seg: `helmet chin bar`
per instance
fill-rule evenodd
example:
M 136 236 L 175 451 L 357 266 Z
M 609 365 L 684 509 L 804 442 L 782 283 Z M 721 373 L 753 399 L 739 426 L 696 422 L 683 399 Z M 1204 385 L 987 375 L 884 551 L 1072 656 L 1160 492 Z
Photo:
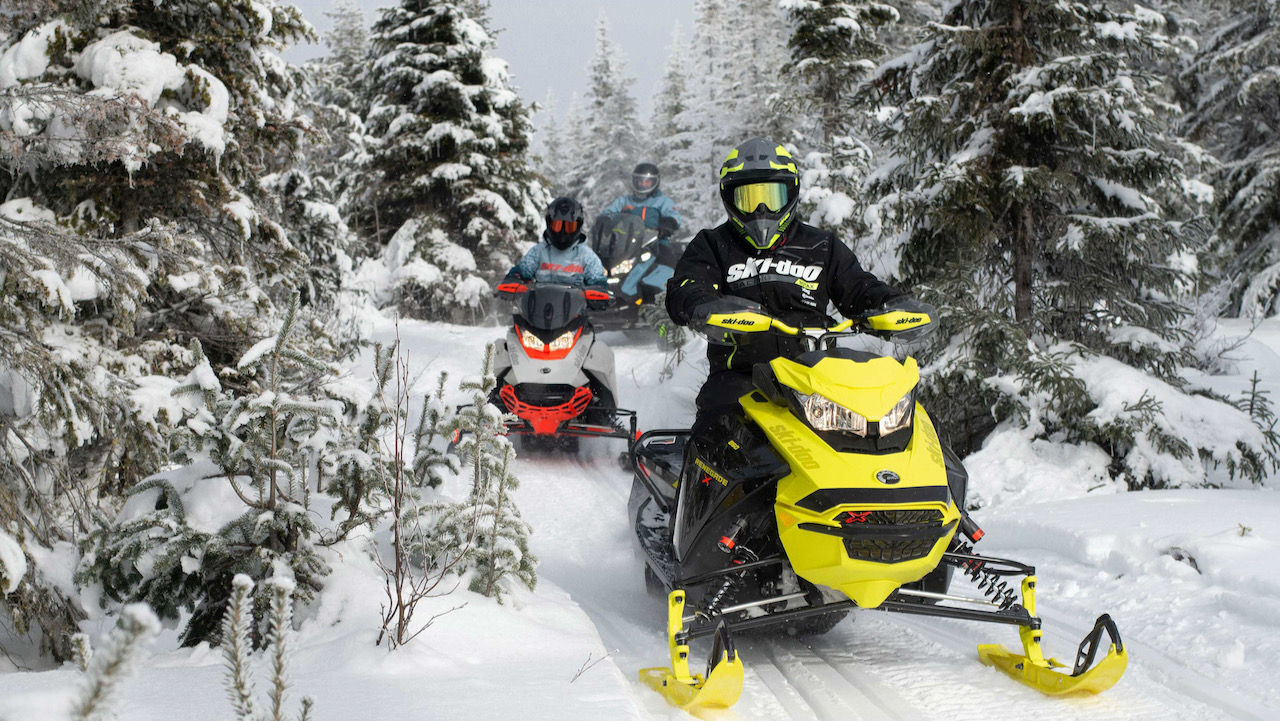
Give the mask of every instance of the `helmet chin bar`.
M 769 242 L 781 233 L 780 218 L 759 218 L 757 219 L 749 220 L 742 224 L 739 229 L 746 241 L 758 250 L 769 250 L 777 246 L 778 242 Z
M 547 230 L 545 234 L 549 243 L 559 250 L 567 250 L 577 243 L 581 239 L 580 232 L 566 233 L 557 233 Z

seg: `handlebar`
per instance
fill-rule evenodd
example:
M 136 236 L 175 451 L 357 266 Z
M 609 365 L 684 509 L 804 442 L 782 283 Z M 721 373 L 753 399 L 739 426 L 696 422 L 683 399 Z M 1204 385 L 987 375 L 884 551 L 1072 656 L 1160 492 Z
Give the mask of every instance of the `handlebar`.
M 744 310 L 735 312 L 712 313 L 703 321 L 704 325 L 732 333 L 758 333 L 774 331 L 790 336 L 805 336 L 819 341 L 826 336 L 868 333 L 884 337 L 898 336 L 905 340 L 913 340 L 933 330 L 932 319 L 928 314 L 895 310 L 849 318 L 832 326 L 792 326 L 776 318 L 754 310 Z

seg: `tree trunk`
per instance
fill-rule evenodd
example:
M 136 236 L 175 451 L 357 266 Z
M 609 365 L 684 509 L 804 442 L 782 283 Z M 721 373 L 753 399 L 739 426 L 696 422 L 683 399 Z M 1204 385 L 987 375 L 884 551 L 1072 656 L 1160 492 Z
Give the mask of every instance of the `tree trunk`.
M 1033 319 L 1032 262 L 1034 247 L 1034 219 L 1031 206 L 1021 202 L 1016 204 L 1015 218 L 1017 223 L 1013 243 L 1014 316 L 1016 322 L 1030 331 Z M 1022 0 L 1013 0 L 1010 7 L 1013 36 L 1013 59 L 1016 66 L 1022 68 L 1031 64 L 1034 58 L 1026 39 L 1023 14 L 1024 10 Z
M 1014 298 L 1014 313 L 1015 321 L 1030 330 L 1033 316 L 1032 267 L 1034 221 L 1030 205 L 1018 204 L 1018 224 L 1014 235 L 1013 250 Z

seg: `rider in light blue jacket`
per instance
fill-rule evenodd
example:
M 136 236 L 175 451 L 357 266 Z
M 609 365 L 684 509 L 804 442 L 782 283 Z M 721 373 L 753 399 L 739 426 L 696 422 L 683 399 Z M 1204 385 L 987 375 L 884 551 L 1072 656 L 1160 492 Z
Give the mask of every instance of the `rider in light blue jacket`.
M 599 258 L 583 241 L 586 237 L 583 220 L 584 216 L 582 206 L 573 198 L 561 197 L 551 202 L 546 213 L 546 225 L 542 241 L 529 250 L 524 256 L 507 274 L 505 281 L 528 281 L 562 283 L 600 289 L 607 289 L 605 270 Z
M 632 192 L 616 199 L 608 206 L 602 210 L 602 215 L 626 213 L 640 216 L 648 228 L 658 229 L 660 238 L 666 239 L 680 227 L 681 220 L 672 200 L 659 190 L 660 176 L 658 167 L 652 163 L 645 162 L 637 165 L 632 174 Z

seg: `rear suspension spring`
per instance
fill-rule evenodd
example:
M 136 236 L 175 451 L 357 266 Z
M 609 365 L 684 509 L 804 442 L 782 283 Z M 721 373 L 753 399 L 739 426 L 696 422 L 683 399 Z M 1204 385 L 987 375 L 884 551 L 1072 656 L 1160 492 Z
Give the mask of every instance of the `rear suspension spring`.
M 986 569 L 985 562 L 971 559 L 959 562 L 959 566 L 963 573 L 972 579 L 979 590 L 999 606 L 1001 610 L 1007 610 L 1018 602 L 1019 594 L 1016 587 L 1011 587 L 1003 575 Z M 960 540 L 954 552 L 961 554 L 973 555 L 973 545 Z

